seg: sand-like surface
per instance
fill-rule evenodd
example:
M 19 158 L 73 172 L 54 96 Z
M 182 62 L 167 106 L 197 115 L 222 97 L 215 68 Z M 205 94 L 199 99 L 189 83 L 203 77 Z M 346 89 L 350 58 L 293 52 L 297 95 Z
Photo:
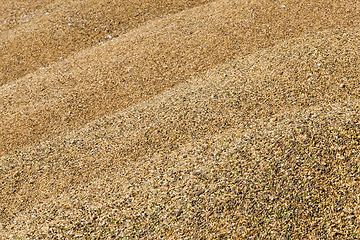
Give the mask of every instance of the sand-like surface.
M 9 239 L 159 239 L 356 239 L 360 237 L 359 199 L 360 135 L 359 105 L 360 5 L 357 1 L 194 1 L 75 1 L 14 1 L 10 4 L 2 4 L 0 23 L 0 238 Z

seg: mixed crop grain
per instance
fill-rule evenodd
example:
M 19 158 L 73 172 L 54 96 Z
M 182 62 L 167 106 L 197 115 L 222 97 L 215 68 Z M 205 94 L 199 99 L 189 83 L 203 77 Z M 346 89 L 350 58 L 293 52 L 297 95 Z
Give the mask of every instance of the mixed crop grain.
M 0 86 L 0 151 L 0 238 L 9 239 L 197 239 L 360 239 L 359 197 L 360 121 L 359 89 L 360 37 L 358 18 L 359 4 L 355 2 L 313 1 L 260 2 L 242 1 L 217 1 L 149 22 L 101 45 L 70 54 L 64 60 Z

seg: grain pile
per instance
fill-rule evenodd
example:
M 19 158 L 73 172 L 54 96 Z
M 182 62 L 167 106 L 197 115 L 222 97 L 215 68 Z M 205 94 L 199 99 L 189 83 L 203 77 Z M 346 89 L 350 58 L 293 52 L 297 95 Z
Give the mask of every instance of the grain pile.
M 359 147 L 360 141 L 359 70 L 360 60 L 359 3 L 353 2 L 313 1 L 305 6 L 305 1 L 269 2 L 216 1 L 150 22 L 100 46 L 86 49 L 42 70 L 31 73 L 1 87 L 2 155 L 0 161 L 1 195 L 0 218 L 0 236 L 6 238 L 91 239 L 178 238 L 302 239 L 306 238 L 329 239 L 355 239 L 360 237 L 359 198 Z M 18 126 L 28 126 L 25 134 Z M 240 38 L 241 33 L 249 38 Z
M 150 22 L 101 46 L 84 50 L 44 69 L 41 69 L 0 87 L 0 153 L 5 153 L 22 146 L 41 143 L 41 141 L 73 129 L 106 114 L 111 114 L 132 104 L 146 99 L 199 73 L 238 57 L 246 55 L 272 45 L 281 40 L 329 28 L 355 25 L 359 24 L 359 5 L 347 0 L 341 8 L 327 8 L 335 4 L 330 1 L 305 6 L 297 1 L 287 3 L 286 8 L 282 8 L 279 4 L 266 1 L 251 3 L 244 1 L 220 1 L 211 3 L 202 7 L 194 8 Z M 5 43 L 12 42 L 16 35 L 10 36 L 5 35 Z M 46 47 L 42 54 L 47 57 L 52 55 Z M 14 49 L 15 54 L 19 54 L 19 49 Z M 10 68 L 6 72 L 13 73 Z M 38 54 L 39 50 L 33 50 Z
M 92 0 L 83 1 L 77 0 L 52 0 L 20 1 L 7 1 L 3 4 L 4 12 L 0 21 L 4 21 L 0 28 L 4 32 L 5 38 L 3 38 L 0 47 L 2 54 L 0 58 L 0 69 L 3 73 L 0 84 L 13 81 L 18 78 L 66 57 L 71 53 L 78 52 L 91 46 L 97 45 L 105 41 L 116 37 L 140 26 L 149 20 L 160 18 L 165 15 L 178 12 L 209 2 L 209 0 L 169 0 L 165 1 L 147 0 L 104 1 Z

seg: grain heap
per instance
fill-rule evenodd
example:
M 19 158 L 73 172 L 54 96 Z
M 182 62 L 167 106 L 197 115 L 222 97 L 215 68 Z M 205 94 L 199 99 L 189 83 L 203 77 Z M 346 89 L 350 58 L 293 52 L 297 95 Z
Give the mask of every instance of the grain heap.
M 75 47 L 64 55 L 64 60 L 48 59 L 42 63 L 45 69 L 36 70 L 40 60 L 26 68 L 21 63 L 16 67 L 10 57 L 1 59 L 3 85 L 0 89 L 1 126 L 0 161 L 1 195 L 0 216 L 0 236 L 7 238 L 115 238 L 274 238 L 325 238 L 353 239 L 360 236 L 358 198 L 360 129 L 359 124 L 359 14 L 360 4 L 355 1 L 338 2 L 332 1 L 229 1 L 195 2 L 187 6 L 175 3 L 165 10 L 155 8 L 156 1 L 148 1 L 146 7 L 140 4 L 134 11 L 149 12 L 143 21 L 129 20 L 127 29 L 113 29 L 119 36 L 104 41 L 109 32 L 96 39 L 91 35 L 88 45 L 74 40 L 60 41 L 59 48 Z M 9 56 L 17 56 L 19 43 L 10 46 L 11 39 L 19 39 L 28 31 L 40 31 L 31 24 L 41 18 L 23 25 L 14 23 L 1 38 L 2 49 Z M 95 3 L 87 0 L 79 9 L 80 0 L 66 6 L 54 0 L 36 11 L 51 11 L 54 16 L 88 13 Z M 35 54 L 26 57 L 26 62 L 46 58 L 46 51 L 55 51 L 46 41 L 42 50 L 28 49 Z M 50 21 L 42 21 L 43 29 L 59 29 Z M 100 23 L 89 14 L 88 25 Z M 100 16 L 105 16 L 106 8 L 98 7 Z M 33 44 L 37 38 L 29 39 L 26 44 Z M 75 32 L 65 32 L 70 36 L 77 36 Z M 103 44 L 92 42 L 101 39 Z

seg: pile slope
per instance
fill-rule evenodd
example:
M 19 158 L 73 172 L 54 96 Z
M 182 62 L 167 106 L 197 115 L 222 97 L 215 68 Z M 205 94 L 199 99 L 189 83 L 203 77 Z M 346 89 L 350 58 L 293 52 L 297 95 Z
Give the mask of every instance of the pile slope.
M 83 1 L 79 0 L 29 0 L 21 1 L 15 0 L 0 5 L 4 8 L 0 20 L 0 49 L 1 53 L 0 60 L 0 85 L 11 82 L 29 73 L 65 58 L 70 54 L 98 44 L 127 32 L 142 25 L 147 21 L 167 15 L 172 14 L 210 2 L 210 0 L 169 0 L 165 1 L 153 0 L 124 0 L 120 1 L 90 0 Z
M 285 7 L 274 1 L 241 1 L 228 0 L 212 2 L 149 22 L 97 47 L 89 48 L 69 56 L 65 60 L 17 79 L 0 87 L 0 154 L 9 153 L 18 148 L 32 145 L 74 129 L 98 118 L 115 112 L 147 99 L 195 75 L 238 57 L 243 56 L 273 45 L 282 40 L 326 29 L 341 28 L 359 24 L 359 4 L 355 1 L 346 1 L 339 5 L 333 1 L 287 1 Z M 50 48 L 43 51 L 32 50 L 32 52 L 52 56 Z M 4 43 L 12 43 L 16 34 L 11 37 L 10 32 L 5 38 Z M 5 44 L 3 49 L 13 49 Z M 9 73 L 14 71 L 4 65 Z M 71 39 L 72 33 L 68 32 L 68 38 Z M 22 37 L 25 33 L 19 33 Z
M 130 238 L 227 238 L 291 238 L 354 239 L 360 237 L 359 225 L 359 132 L 359 55 L 360 35 L 359 28 L 342 28 L 293 39 L 217 67 L 148 100 L 92 122 L 79 129 L 43 142 L 39 145 L 20 149 L 14 153 L 1 157 L 2 234 L 7 237 L 22 236 L 28 238 Z

